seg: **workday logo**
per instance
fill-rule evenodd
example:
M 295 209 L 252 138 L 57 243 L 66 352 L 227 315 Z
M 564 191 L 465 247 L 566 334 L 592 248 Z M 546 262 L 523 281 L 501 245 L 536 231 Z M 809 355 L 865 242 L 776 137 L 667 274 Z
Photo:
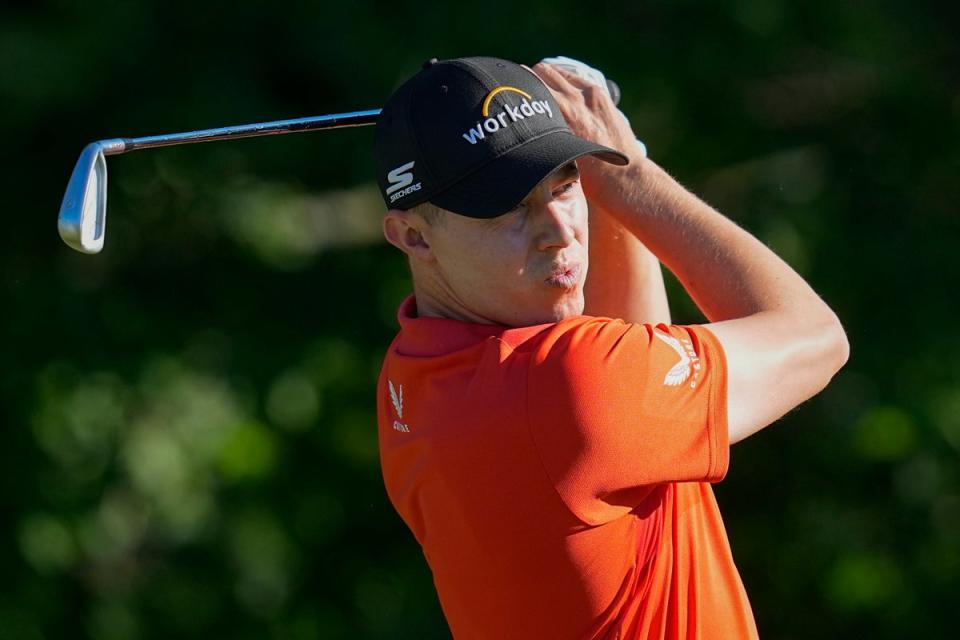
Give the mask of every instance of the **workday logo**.
M 491 91 L 484 100 L 481 111 L 483 118 L 477 122 L 475 126 L 463 133 L 462 137 L 473 146 L 490 134 L 495 134 L 502 129 L 506 129 L 513 123 L 532 117 L 545 115 L 549 118 L 553 117 L 551 106 L 547 100 L 536 100 L 528 93 L 518 88 L 507 86 L 501 86 Z M 504 102 L 503 109 L 499 112 L 490 113 L 491 100 L 500 93 L 517 93 L 521 98 L 520 104 L 514 105 Z

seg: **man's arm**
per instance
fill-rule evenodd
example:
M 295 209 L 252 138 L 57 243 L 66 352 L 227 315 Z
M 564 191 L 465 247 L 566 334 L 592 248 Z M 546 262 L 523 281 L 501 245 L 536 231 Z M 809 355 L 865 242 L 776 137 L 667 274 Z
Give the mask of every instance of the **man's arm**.
M 573 131 L 596 142 L 625 151 L 632 159 L 628 167 L 617 167 L 589 158 L 580 164 L 587 198 L 608 210 L 670 268 L 711 323 L 706 325 L 721 342 L 727 359 L 729 439 L 731 443 L 748 437 L 822 390 L 848 358 L 849 346 L 843 329 L 834 313 L 796 272 L 758 240 L 678 184 L 667 173 L 636 150 L 634 133 L 603 90 L 573 75 L 542 64 L 533 68 L 553 91 Z
M 670 324 L 670 313 L 660 263 L 656 256 L 651 252 L 608 211 L 597 205 L 591 203 L 589 215 L 589 268 L 585 289 L 585 315 L 612 317 L 635 323 Z
M 849 347 L 843 330 L 835 314 L 797 273 L 762 243 L 689 192 L 653 162 L 640 160 L 636 166 L 618 176 L 606 176 L 621 185 L 618 195 L 631 205 L 616 209 L 625 213 L 624 225 L 640 236 L 675 274 L 711 323 L 706 325 L 720 340 L 728 360 L 728 409 L 730 441 L 735 442 L 755 433 L 823 389 L 848 358 Z

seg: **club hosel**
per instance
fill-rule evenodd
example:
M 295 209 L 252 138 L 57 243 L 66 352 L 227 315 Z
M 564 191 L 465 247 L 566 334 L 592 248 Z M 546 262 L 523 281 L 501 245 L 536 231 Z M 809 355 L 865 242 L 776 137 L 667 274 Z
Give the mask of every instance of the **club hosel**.
M 115 155 L 123 153 L 127 150 L 127 139 L 116 138 L 114 139 L 109 139 L 98 141 L 98 143 L 103 151 L 104 155 Z

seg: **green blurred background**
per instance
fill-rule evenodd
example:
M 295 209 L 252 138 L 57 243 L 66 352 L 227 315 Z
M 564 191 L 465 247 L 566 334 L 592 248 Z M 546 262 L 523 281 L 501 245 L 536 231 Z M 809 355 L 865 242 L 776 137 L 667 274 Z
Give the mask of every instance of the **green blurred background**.
M 377 462 L 374 385 L 383 350 L 396 331 L 395 307 L 411 286 L 402 259 L 380 241 L 369 128 L 154 150 L 109 159 L 110 209 L 106 249 L 99 257 L 78 255 L 59 242 L 55 218 L 67 179 L 81 148 L 89 141 L 378 107 L 429 56 L 496 55 L 528 63 L 559 53 L 584 59 L 621 83 L 624 109 L 654 158 L 687 185 L 773 247 L 807 278 L 840 315 L 850 335 L 853 358 L 826 391 L 759 436 L 734 447 L 729 477 L 715 488 L 761 633 L 765 638 L 954 638 L 960 582 L 960 331 L 956 330 L 960 185 L 960 15 L 955 2 L 599 2 L 540 1 L 437 5 L 384 2 L 87 2 L 6 2 L 0 10 L 0 107 L 6 151 L 0 176 L 8 237 L 2 249 L 0 431 L 0 638 L 420 638 L 448 636 L 423 556 L 385 497 Z M 700 322 L 700 317 L 673 280 L 670 297 L 676 323 Z

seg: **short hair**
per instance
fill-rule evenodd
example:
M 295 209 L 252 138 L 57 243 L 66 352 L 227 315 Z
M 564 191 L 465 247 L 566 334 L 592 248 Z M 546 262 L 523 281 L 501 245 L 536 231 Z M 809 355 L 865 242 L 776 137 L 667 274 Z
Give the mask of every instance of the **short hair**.
M 436 225 L 441 223 L 444 219 L 448 211 L 428 201 L 410 208 L 410 212 L 418 214 L 421 217 L 430 225 Z

